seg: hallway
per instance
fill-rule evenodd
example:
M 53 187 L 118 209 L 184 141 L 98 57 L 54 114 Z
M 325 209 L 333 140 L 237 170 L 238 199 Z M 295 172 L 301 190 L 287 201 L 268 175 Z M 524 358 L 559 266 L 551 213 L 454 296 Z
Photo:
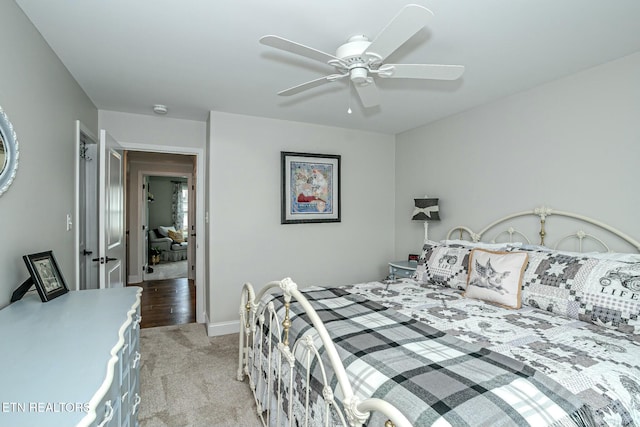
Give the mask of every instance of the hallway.
M 195 311 L 195 297 L 196 293 L 194 281 L 186 278 L 179 278 L 175 279 L 151 280 L 129 286 L 139 286 L 143 288 L 141 303 L 141 328 L 146 328 L 191 323 L 196 322 Z

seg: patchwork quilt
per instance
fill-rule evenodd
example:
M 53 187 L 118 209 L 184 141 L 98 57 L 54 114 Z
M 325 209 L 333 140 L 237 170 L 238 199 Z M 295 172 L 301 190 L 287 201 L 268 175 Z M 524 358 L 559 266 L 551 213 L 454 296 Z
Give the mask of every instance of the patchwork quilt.
M 347 288 L 349 292 L 360 295 L 446 333 L 468 343 L 477 345 L 521 362 L 544 374 L 561 385 L 593 409 L 596 425 L 623 426 L 640 426 L 640 344 L 637 334 L 625 333 L 617 328 L 606 328 L 600 325 L 528 306 L 515 310 L 506 309 L 477 300 L 462 297 L 462 292 L 432 284 L 419 284 L 407 279 L 390 284 L 376 282 L 354 285 Z
M 639 385 L 637 347 L 614 330 L 598 336 L 595 326 L 528 309 L 515 312 L 491 306 L 482 302 L 462 298 L 457 291 L 436 286 L 430 287 L 407 280 L 392 284 L 375 282 L 343 288 L 312 288 L 303 291 L 325 324 L 337 348 L 357 396 L 382 398 L 399 407 L 415 426 L 523 426 L 550 426 L 633 425 L 636 394 L 623 388 L 631 384 Z M 257 398 L 273 419 L 279 406 L 286 409 L 291 399 L 294 409 L 295 425 L 304 425 L 304 407 L 310 406 L 310 425 L 323 425 L 328 415 L 330 425 L 339 425 L 337 413 L 326 414 L 322 389 L 322 372 L 316 360 L 310 361 L 297 354 L 296 366 L 301 373 L 309 363 L 311 377 L 295 376 L 293 390 L 288 390 L 289 379 L 287 370 L 280 384 L 267 384 L 266 377 L 280 362 L 277 351 L 265 344 L 269 334 L 279 334 L 277 328 L 267 323 L 255 338 L 254 349 L 262 349 L 261 354 L 254 354 L 254 369 L 262 365 L 256 390 Z M 291 302 L 292 325 L 289 337 L 292 343 L 310 335 L 322 356 L 324 351 L 315 331 L 299 306 Z M 281 316 L 283 310 L 281 296 L 266 295 L 261 304 L 273 303 Z M 341 396 L 329 364 L 325 362 L 325 368 L 339 405 Z M 375 412 L 367 422 L 368 426 L 383 426 L 386 420 Z M 278 386 L 286 390 L 280 402 L 268 398 Z M 606 370 L 617 373 L 603 379 Z M 312 390 L 307 398 L 307 380 Z

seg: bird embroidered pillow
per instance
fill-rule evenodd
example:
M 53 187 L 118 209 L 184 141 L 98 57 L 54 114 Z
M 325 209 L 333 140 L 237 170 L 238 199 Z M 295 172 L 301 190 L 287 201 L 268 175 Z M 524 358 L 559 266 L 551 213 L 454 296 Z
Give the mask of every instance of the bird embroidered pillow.
M 528 262 L 528 254 L 523 252 L 502 252 L 479 249 L 473 249 L 469 258 L 469 273 L 467 286 L 464 296 L 493 303 L 509 308 L 519 309 L 521 305 L 521 290 L 522 278 Z

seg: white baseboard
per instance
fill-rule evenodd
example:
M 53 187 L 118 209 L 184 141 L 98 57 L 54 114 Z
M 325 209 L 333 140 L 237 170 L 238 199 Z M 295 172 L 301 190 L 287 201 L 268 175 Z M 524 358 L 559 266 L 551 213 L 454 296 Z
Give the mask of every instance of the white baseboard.
M 240 324 L 239 320 L 233 321 L 213 323 L 210 323 L 208 317 L 206 322 L 207 334 L 209 337 L 225 335 L 237 333 L 240 331 Z

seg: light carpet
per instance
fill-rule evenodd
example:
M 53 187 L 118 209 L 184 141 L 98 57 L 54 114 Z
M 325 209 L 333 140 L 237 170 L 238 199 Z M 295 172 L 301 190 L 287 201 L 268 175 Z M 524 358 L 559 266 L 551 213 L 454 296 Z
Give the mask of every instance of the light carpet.
M 183 278 L 187 277 L 187 260 L 181 260 L 183 261 L 169 262 L 163 262 L 150 267 L 154 269 L 153 273 L 144 273 L 144 281 L 157 280 L 180 278 Z
M 256 414 L 256 406 L 247 382 L 237 381 L 238 343 L 238 334 L 215 337 L 207 337 L 204 325 L 192 323 L 179 325 L 141 329 L 140 344 L 142 357 L 140 371 L 141 404 L 139 414 L 140 427 L 257 427 L 262 425 Z

